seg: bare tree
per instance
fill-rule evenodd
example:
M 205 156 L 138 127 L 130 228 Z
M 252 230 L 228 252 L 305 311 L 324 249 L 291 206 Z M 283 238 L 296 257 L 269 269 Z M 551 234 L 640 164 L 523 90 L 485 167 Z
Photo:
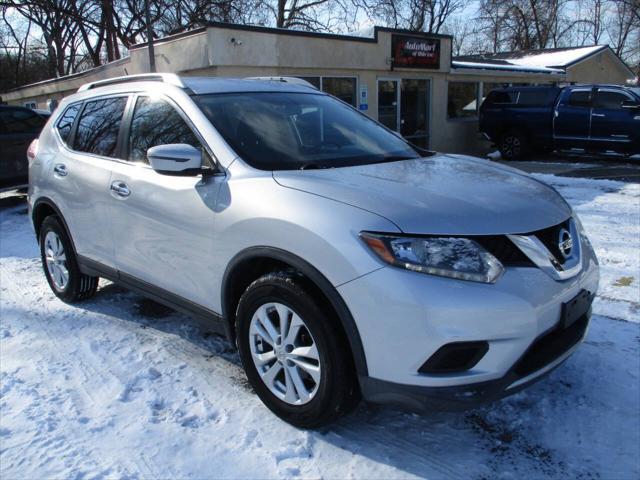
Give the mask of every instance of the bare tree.
M 612 0 L 611 14 L 607 26 L 608 33 L 611 40 L 611 47 L 618 56 L 624 60 L 634 61 L 637 63 L 640 56 L 640 2 L 636 1 L 618 0 Z
M 355 4 L 364 9 L 368 16 L 375 20 L 381 21 L 386 25 L 396 28 L 403 28 L 415 31 L 420 31 L 432 33 L 441 33 L 447 21 L 455 13 L 464 7 L 465 0 L 357 0 Z

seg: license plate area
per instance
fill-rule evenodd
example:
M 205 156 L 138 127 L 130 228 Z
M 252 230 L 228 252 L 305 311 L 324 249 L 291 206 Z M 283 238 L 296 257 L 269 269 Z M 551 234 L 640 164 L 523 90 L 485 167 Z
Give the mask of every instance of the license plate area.
M 561 313 L 560 324 L 561 328 L 568 328 L 584 315 L 588 314 L 594 297 L 592 293 L 586 290 L 581 290 L 574 298 L 567 302 L 563 303 Z

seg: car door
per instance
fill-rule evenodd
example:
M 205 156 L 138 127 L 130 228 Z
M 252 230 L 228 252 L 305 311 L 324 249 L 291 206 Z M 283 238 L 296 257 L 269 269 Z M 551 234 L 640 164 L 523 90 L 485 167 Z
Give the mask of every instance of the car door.
M 610 150 L 627 152 L 631 153 L 632 145 L 637 145 L 640 138 L 640 119 L 638 110 L 622 108 L 622 102 L 635 100 L 632 96 L 620 90 L 602 88 L 598 88 L 593 103 L 591 126 L 590 147 L 596 150 Z
M 590 130 L 592 91 L 591 87 L 581 89 L 573 89 L 569 92 L 564 94 L 553 112 L 554 142 L 557 148 L 580 148 L 584 149 L 588 148 Z
M 6 107 L 0 109 L 0 152 L 0 187 L 10 186 L 27 183 L 28 179 L 28 164 L 26 154 L 29 144 L 39 133 L 46 122 L 46 120 L 35 112 L 25 108 L 16 108 Z
M 201 149 L 206 162 L 209 156 L 203 142 L 185 116 L 172 101 L 165 97 L 140 95 L 132 101 L 128 116 L 128 132 L 123 146 L 128 161 L 115 164 L 112 179 L 111 219 L 115 238 L 116 263 L 122 278 L 148 288 L 156 287 L 179 297 L 172 299 L 176 304 L 183 300 L 207 307 L 214 305 L 212 263 L 210 259 L 214 252 L 213 229 L 216 199 L 222 177 L 197 175 L 189 176 L 174 176 L 158 173 L 150 167 L 146 155 L 148 149 L 157 145 L 181 143 L 189 144 Z
M 118 155 L 118 138 L 128 95 L 124 94 L 88 100 L 82 103 L 71 104 L 56 121 L 56 130 L 63 145 L 58 151 L 55 158 L 51 163 L 51 185 L 48 189 L 63 215 L 70 229 L 78 255 L 111 267 L 114 265 L 113 238 L 109 216 L 110 199 L 109 189 L 112 166 Z

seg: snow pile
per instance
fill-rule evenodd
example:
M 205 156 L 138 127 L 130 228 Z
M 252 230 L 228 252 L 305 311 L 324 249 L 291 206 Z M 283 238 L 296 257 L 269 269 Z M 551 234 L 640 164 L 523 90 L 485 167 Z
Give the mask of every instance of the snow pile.
M 361 406 L 357 412 L 320 432 L 299 431 L 275 418 L 249 389 L 235 354 L 220 337 L 203 337 L 187 318 L 104 281 L 96 298 L 75 306 L 64 305 L 51 294 L 41 271 L 36 244 L 23 205 L 0 209 L 0 478 L 302 478 L 550 478 L 571 477 L 627 479 L 640 477 L 639 323 L 640 235 L 640 186 L 615 182 L 536 176 L 558 188 L 578 212 L 599 255 L 603 278 L 588 339 L 575 355 L 545 380 L 515 396 L 473 412 L 413 415 L 382 407 Z
M 517 55 L 512 58 L 500 58 L 514 65 L 546 67 L 564 67 L 578 60 L 590 55 L 599 50 L 602 50 L 606 46 L 600 45 L 583 47 L 567 49 L 560 49 L 556 51 L 549 51 L 538 53 L 532 52 L 528 55 L 522 56 Z
M 463 61 L 453 60 L 451 65 L 455 68 L 471 68 L 501 70 L 526 71 L 545 73 L 564 73 L 564 70 L 542 66 L 531 66 L 524 63 L 517 63 L 510 59 L 506 60 L 511 63 L 511 65 L 507 64 L 485 63 L 478 61 Z

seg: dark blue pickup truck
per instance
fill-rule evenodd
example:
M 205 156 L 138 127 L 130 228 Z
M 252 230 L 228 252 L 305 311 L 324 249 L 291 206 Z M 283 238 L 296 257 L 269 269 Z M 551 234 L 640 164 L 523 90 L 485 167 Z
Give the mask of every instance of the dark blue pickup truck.
M 614 151 L 627 155 L 640 153 L 640 87 L 626 87 L 610 85 L 580 85 L 565 87 L 542 86 L 536 87 L 510 87 L 491 91 L 482 104 L 480 110 L 480 132 L 497 145 L 503 158 L 508 160 L 522 158 L 531 152 L 548 152 L 559 149 L 579 149 L 596 152 Z

